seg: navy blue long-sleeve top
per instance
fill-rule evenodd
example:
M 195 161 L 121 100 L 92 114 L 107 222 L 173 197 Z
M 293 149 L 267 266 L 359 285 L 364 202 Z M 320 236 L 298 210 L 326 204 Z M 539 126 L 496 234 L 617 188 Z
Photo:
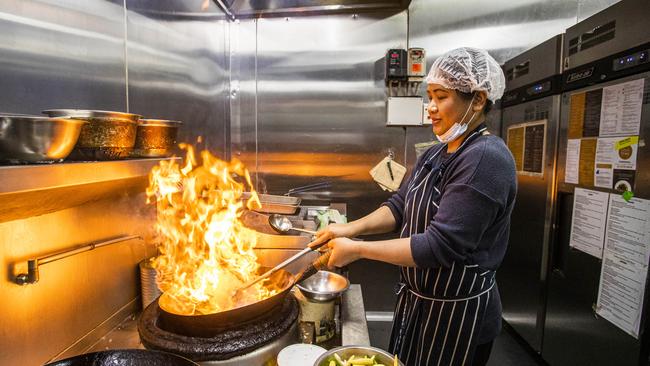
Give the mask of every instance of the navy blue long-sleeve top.
M 411 236 L 411 249 L 414 260 L 418 267 L 429 268 L 441 266 L 450 267 L 454 261 L 467 264 L 478 264 L 480 268 L 496 270 L 504 257 L 509 233 L 510 217 L 516 194 L 516 179 L 514 161 L 510 152 L 501 139 L 493 135 L 483 135 L 472 142 L 448 167 L 438 188 L 441 192 L 441 197 L 437 211 L 425 231 Z M 396 221 L 396 227 L 401 228 L 403 223 L 405 196 L 412 175 L 384 205 L 389 207 Z M 440 144 L 432 147 L 419 158 L 413 171 L 417 172 L 428 159 L 441 149 L 446 149 L 446 145 Z M 433 168 L 451 156 L 444 150 L 429 163 Z
M 420 157 L 408 180 L 402 183 L 400 189 L 384 204 L 390 209 L 395 219 L 397 229 L 402 228 L 405 220 L 420 220 L 424 217 L 433 219 L 426 223 L 412 223 L 416 227 L 425 228 L 410 235 L 410 245 L 413 258 L 418 268 L 452 267 L 452 263 L 478 266 L 484 270 L 496 270 L 501 263 L 506 251 L 509 233 L 510 218 L 516 195 L 516 176 L 514 159 L 501 138 L 487 134 L 474 139 L 451 161 L 436 188 L 441 192 L 437 208 L 432 205 L 423 205 L 421 210 L 430 211 L 404 217 L 405 201 L 409 185 L 414 178 L 414 184 L 420 184 L 426 174 L 452 156 L 446 152 L 447 144 L 434 145 Z M 498 292 L 495 287 L 495 297 L 487 309 L 485 326 L 479 337 L 479 342 L 492 340 L 500 329 L 501 305 Z M 415 197 L 412 199 L 426 202 L 434 197 Z M 433 189 L 423 191 L 433 193 Z

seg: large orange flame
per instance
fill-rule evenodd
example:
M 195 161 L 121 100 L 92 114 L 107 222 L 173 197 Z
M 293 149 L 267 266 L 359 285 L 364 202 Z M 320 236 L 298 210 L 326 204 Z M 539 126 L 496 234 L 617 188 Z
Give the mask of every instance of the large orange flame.
M 260 205 L 257 194 L 253 190 L 249 173 L 241 162 L 233 159 L 230 163 L 218 159 L 207 151 L 201 152 L 201 165 L 197 161 L 193 148 L 182 143 L 180 147 L 188 151 L 183 167 L 174 160 L 163 161 L 150 172 L 150 184 L 146 191 L 149 202 L 155 201 L 157 206 L 157 220 L 156 229 L 160 237 L 159 254 L 153 265 L 158 271 L 158 284 L 163 293 L 158 304 L 167 311 L 182 315 L 208 314 L 226 310 L 271 296 L 275 291 L 258 284 L 243 291 L 236 292 L 246 282 L 256 277 L 259 266 L 253 249 L 256 243 L 256 233 L 244 226 L 240 220 L 244 207 L 241 195 L 248 188 L 252 193 L 246 204 L 249 209 Z

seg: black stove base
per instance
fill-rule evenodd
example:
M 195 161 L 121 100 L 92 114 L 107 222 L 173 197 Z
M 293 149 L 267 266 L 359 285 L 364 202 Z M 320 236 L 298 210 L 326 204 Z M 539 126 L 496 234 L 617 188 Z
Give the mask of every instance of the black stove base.
M 142 343 L 147 349 L 160 350 L 182 355 L 194 361 L 213 361 L 226 360 L 249 353 L 281 337 L 289 331 L 296 322 L 299 314 L 299 306 L 293 295 L 288 295 L 283 303 L 270 313 L 251 322 L 226 330 L 212 337 L 191 337 L 172 333 L 161 328 L 159 322 L 161 310 L 158 305 L 158 301 L 153 302 L 143 311 L 138 322 L 138 330 Z

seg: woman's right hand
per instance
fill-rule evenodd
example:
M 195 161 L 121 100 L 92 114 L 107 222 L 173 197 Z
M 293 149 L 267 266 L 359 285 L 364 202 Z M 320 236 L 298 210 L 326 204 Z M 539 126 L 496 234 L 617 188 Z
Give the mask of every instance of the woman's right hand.
M 345 224 L 341 224 L 333 223 L 321 230 L 317 231 L 315 235 L 316 237 L 308 246 L 311 248 L 318 247 L 322 244 L 326 243 L 331 240 L 335 238 L 344 237 L 353 237 L 357 234 L 350 223 Z

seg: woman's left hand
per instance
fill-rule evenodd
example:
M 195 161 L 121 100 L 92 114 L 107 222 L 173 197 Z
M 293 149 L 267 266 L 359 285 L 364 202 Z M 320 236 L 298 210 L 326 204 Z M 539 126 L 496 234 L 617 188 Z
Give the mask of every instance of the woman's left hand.
M 327 246 L 331 251 L 331 255 L 328 263 L 328 267 L 342 267 L 361 258 L 361 242 L 352 240 L 348 238 L 342 237 L 330 240 Z

